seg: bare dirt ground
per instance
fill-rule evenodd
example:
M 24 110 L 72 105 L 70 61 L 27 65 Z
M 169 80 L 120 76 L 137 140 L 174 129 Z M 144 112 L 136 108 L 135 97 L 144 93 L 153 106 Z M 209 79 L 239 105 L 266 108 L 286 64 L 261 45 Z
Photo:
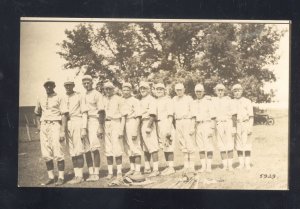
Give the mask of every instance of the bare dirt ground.
M 266 190 L 288 190 L 288 110 L 271 110 L 267 112 L 275 118 L 275 125 L 271 126 L 261 125 L 254 126 L 252 138 L 253 136 L 252 168 L 250 171 L 234 169 L 234 171 L 221 171 L 220 155 L 217 149 L 214 153 L 213 168 L 212 173 L 204 173 L 198 174 L 200 182 L 188 188 L 209 189 Z M 38 140 L 38 134 L 34 128 L 30 127 L 32 140 L 29 143 L 25 127 L 19 127 L 18 179 L 18 186 L 23 187 L 38 187 L 41 183 L 47 179 L 47 175 L 44 162 L 41 157 L 40 148 L 40 144 Z M 156 188 L 160 184 L 160 187 L 172 189 L 184 188 L 184 186 L 174 186 L 171 188 L 169 187 L 181 177 L 181 173 L 177 172 L 171 176 L 165 177 L 160 176 L 150 179 L 155 182 L 147 186 L 118 186 L 117 188 Z M 101 179 L 97 182 L 86 182 L 76 185 L 65 184 L 61 187 L 103 188 L 116 188 L 108 186 L 108 182 L 103 178 L 107 173 L 106 159 L 102 156 L 104 156 L 103 150 L 101 150 L 101 167 L 100 175 Z M 73 173 L 70 156 L 67 154 L 66 163 L 66 180 L 70 180 L 73 176 Z M 183 164 L 182 153 L 177 149 L 175 152 L 175 163 L 176 169 L 182 168 Z M 160 152 L 160 171 L 166 166 L 162 152 Z M 128 171 L 129 167 L 128 157 L 124 156 L 124 172 Z M 234 167 L 237 167 L 237 157 L 235 152 L 234 161 Z M 198 169 L 200 166 L 200 160 L 197 159 L 196 164 Z M 84 169 L 85 175 L 87 174 L 86 168 Z M 215 183 L 214 180 L 221 181 Z M 160 183 L 166 182 L 164 185 Z

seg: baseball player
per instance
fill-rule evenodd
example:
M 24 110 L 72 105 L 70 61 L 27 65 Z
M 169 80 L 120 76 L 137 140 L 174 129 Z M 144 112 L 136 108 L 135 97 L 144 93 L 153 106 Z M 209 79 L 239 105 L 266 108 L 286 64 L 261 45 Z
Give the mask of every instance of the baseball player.
M 193 99 L 189 96 L 185 95 L 185 89 L 183 83 L 177 83 L 175 86 L 175 91 L 177 95 L 173 99 L 173 107 L 174 115 L 176 122 L 176 138 L 181 146 L 181 150 L 184 154 L 184 172 L 195 172 L 194 160 L 195 142 L 194 136 L 195 132 L 195 117 L 193 117 L 192 108 Z
M 140 115 L 139 106 L 140 108 L 139 100 L 133 97 L 132 94 L 132 85 L 129 83 L 124 83 L 122 86 L 123 97 L 124 101 L 124 105 L 128 107 L 128 112 L 126 116 L 125 131 L 124 137 L 125 139 L 125 146 L 127 149 L 127 153 L 129 156 L 130 165 L 130 169 L 125 175 L 125 176 L 134 175 L 141 175 L 140 169 L 141 165 L 141 156 L 142 152 L 139 133 L 140 123 Z
M 145 166 L 144 173 L 148 174 L 149 172 L 149 177 L 157 176 L 160 174 L 158 168 L 158 155 L 159 147 L 157 134 L 155 121 L 156 119 L 157 110 L 156 106 L 156 102 L 155 98 L 150 95 L 150 87 L 147 82 L 141 81 L 139 87 L 139 89 L 142 97 L 140 101 L 141 121 L 141 132 L 143 143 L 143 147 L 145 159 Z M 153 171 L 151 172 L 150 164 L 151 156 L 153 161 Z
M 200 156 L 201 168 L 198 172 L 205 172 L 203 171 L 211 172 L 211 165 L 213 154 L 213 136 L 215 120 L 215 117 L 210 98 L 204 96 L 205 92 L 204 88 L 202 84 L 197 84 L 195 87 L 196 100 L 194 100 L 193 111 L 196 118 L 196 143 L 198 147 L 200 152 Z
M 233 101 L 235 105 L 236 111 L 237 112 L 236 123 L 235 148 L 237 151 L 239 162 L 239 166 L 236 168 L 240 169 L 244 167 L 244 165 L 246 169 L 250 169 L 250 161 L 252 145 L 251 137 L 253 124 L 253 108 L 252 104 L 250 100 L 244 97 L 242 97 L 243 91 L 243 87 L 239 84 L 235 84 L 232 88 L 233 95 L 234 97 Z
M 163 83 L 159 83 L 155 85 L 155 90 L 157 98 L 156 100 L 157 106 L 157 129 L 159 141 L 160 142 L 164 152 L 165 158 L 168 164 L 167 168 L 161 172 L 161 175 L 169 175 L 175 173 L 174 166 L 174 146 L 175 142 L 173 142 L 173 141 L 175 137 L 175 130 L 173 124 L 173 118 L 172 101 L 169 97 L 165 95 L 165 91 L 166 89 Z
M 114 93 L 114 85 L 110 82 L 106 82 L 104 85 L 104 90 L 105 96 L 103 100 L 105 113 L 105 154 L 107 158 L 108 172 L 107 179 L 113 179 L 113 159 L 115 158 L 116 163 L 117 167 L 117 178 L 122 178 L 122 156 L 123 152 L 122 147 L 122 143 L 124 131 L 125 121 L 125 112 L 123 108 L 123 99 Z
M 92 77 L 88 75 L 84 75 L 82 79 L 82 83 L 86 91 L 83 95 L 84 106 L 86 104 L 88 119 L 87 126 L 88 136 L 88 140 L 86 139 L 84 140 L 85 152 L 86 161 L 89 173 L 89 177 L 85 181 L 95 181 L 99 180 L 100 160 L 100 154 L 99 150 L 101 145 L 98 136 L 103 136 L 104 128 L 103 129 L 104 123 L 104 117 L 103 96 L 97 90 L 93 89 L 93 84 Z M 93 152 L 93 157 L 91 156 Z
M 44 83 L 44 87 L 46 91 L 46 95 L 41 96 L 38 100 L 34 112 L 37 117 L 37 127 L 40 132 L 40 136 L 41 150 L 42 156 L 46 162 L 46 165 L 48 173 L 48 180 L 41 185 L 47 185 L 55 183 L 54 171 L 54 165 L 53 160 L 57 160 L 58 174 L 59 174 L 57 182 L 54 184 L 58 186 L 64 184 L 64 169 L 65 165 L 64 160 L 64 156 L 62 144 L 65 139 L 66 118 L 64 115 L 62 119 L 61 104 L 61 99 L 54 90 L 55 86 L 55 82 L 51 79 L 47 79 Z
M 84 156 L 83 158 L 84 150 L 84 145 L 82 141 L 87 137 L 87 110 L 84 105 L 81 95 L 77 92 L 74 91 L 75 84 L 73 80 L 67 79 L 64 83 L 65 91 L 66 89 L 66 94 L 62 98 L 63 113 L 67 114 L 68 121 L 67 124 L 67 141 L 69 145 L 69 150 L 73 165 L 75 175 L 73 179 L 67 183 L 73 184 L 77 184 L 84 181 L 83 176 Z
M 228 96 L 224 96 L 225 90 L 225 86 L 222 84 L 217 84 L 215 88 L 215 92 L 217 96 L 213 98 L 214 112 L 215 110 L 216 120 L 216 135 L 218 147 L 220 151 L 222 160 L 223 168 L 221 169 L 226 170 L 233 170 L 232 166 L 233 156 L 234 141 L 232 136 L 233 128 L 232 116 L 236 114 L 233 110 L 233 105 L 231 100 Z

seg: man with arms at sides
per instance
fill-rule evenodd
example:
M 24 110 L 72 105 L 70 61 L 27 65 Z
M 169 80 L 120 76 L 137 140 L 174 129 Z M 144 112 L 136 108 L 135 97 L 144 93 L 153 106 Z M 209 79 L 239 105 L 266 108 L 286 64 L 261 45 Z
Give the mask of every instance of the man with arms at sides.
M 64 83 L 65 91 L 66 89 L 66 94 L 62 97 L 63 111 L 67 116 L 68 121 L 67 124 L 67 136 L 69 147 L 69 152 L 72 159 L 73 167 L 75 176 L 72 180 L 67 183 L 73 184 L 77 184 L 84 181 L 83 176 L 84 156 L 83 158 L 84 150 L 84 146 L 83 142 L 87 136 L 87 110 L 82 99 L 80 93 L 74 91 L 75 84 L 73 80 L 68 77 Z
M 85 153 L 86 161 L 89 173 L 89 177 L 85 181 L 95 181 L 99 180 L 100 160 L 100 150 L 99 152 L 101 146 L 100 141 L 98 137 L 102 137 L 104 132 L 104 117 L 103 96 L 97 90 L 93 89 L 93 83 L 91 75 L 84 75 L 82 79 L 82 83 L 86 91 L 83 95 L 83 102 L 87 109 L 88 120 L 87 125 L 88 136 L 88 140 L 84 140 L 85 148 Z M 93 157 L 92 155 L 93 152 Z
M 115 91 L 114 85 L 110 82 L 106 82 L 104 85 L 104 93 L 105 95 L 103 101 L 105 113 L 105 154 L 107 158 L 108 172 L 107 179 L 112 179 L 113 175 L 113 161 L 115 157 L 117 168 L 117 178 L 122 178 L 122 157 L 123 151 L 122 147 L 125 122 L 126 110 L 122 108 L 124 103 L 122 98 L 114 93 L 114 89 Z
M 215 117 L 214 112 L 212 106 L 210 97 L 206 97 L 204 88 L 202 84 L 197 84 L 195 87 L 195 91 L 196 99 L 194 100 L 193 111 L 196 118 L 196 143 L 200 152 L 200 156 L 201 168 L 198 172 L 205 172 L 203 171 L 211 172 L 211 167 L 214 147 L 213 146 L 213 135 L 215 124 Z
M 144 152 L 145 160 L 145 164 L 144 173 L 149 174 L 149 177 L 154 177 L 159 175 L 158 163 L 158 155 L 159 147 L 157 134 L 155 121 L 156 119 L 157 110 L 155 98 L 150 95 L 150 87 L 148 82 L 141 81 L 139 87 L 140 92 L 142 97 L 140 101 L 141 121 L 141 127 L 142 143 Z M 150 162 L 152 156 L 153 164 L 153 171 L 151 172 Z
M 142 151 L 139 133 L 140 125 L 140 112 L 139 108 L 140 108 L 139 100 L 132 96 L 132 85 L 129 83 L 123 83 L 122 88 L 124 103 L 128 110 L 128 114 L 126 115 L 125 132 L 124 136 L 125 138 L 125 145 L 127 152 L 129 156 L 130 166 L 130 170 L 125 174 L 126 176 L 135 175 L 140 175 L 141 159 Z
M 225 95 L 225 86 L 222 84 L 217 84 L 215 88 L 215 92 L 217 96 L 213 98 L 213 105 L 215 113 L 216 119 L 216 133 L 217 143 L 221 156 L 223 166 L 222 170 L 228 170 L 232 171 L 233 153 L 234 146 L 233 133 L 233 123 L 232 118 L 236 116 L 233 106 L 231 98 Z
M 195 148 L 195 118 L 193 115 L 192 108 L 193 100 L 191 96 L 185 95 L 185 89 L 183 83 L 177 83 L 175 86 L 175 91 L 177 95 L 173 99 L 173 107 L 174 115 L 176 122 L 176 139 L 179 142 L 181 150 L 184 155 L 184 169 L 183 167 L 184 172 L 195 172 L 194 156 Z
M 64 114 L 62 118 L 61 103 L 61 99 L 54 90 L 55 86 L 55 82 L 51 79 L 47 79 L 44 83 L 44 87 L 47 93 L 39 98 L 38 99 L 37 104 L 35 108 L 34 112 L 37 118 L 37 127 L 40 131 L 40 135 L 41 151 L 43 159 L 46 161 L 46 165 L 48 173 L 48 180 L 41 185 L 49 185 L 55 183 L 54 168 L 54 160 L 57 160 L 58 174 L 59 172 L 58 181 L 54 184 L 58 186 L 64 184 L 64 170 L 65 166 L 63 148 L 63 144 L 65 139 L 66 117 Z
M 161 172 L 161 175 L 169 175 L 175 173 L 174 166 L 174 148 L 175 140 L 174 142 L 175 134 L 175 130 L 173 124 L 173 116 L 172 101 L 169 97 L 165 95 L 165 91 L 166 89 L 164 84 L 162 83 L 157 83 L 155 86 L 156 95 L 157 97 L 156 101 L 157 105 L 157 129 L 159 141 L 163 150 L 168 166 L 166 169 Z
M 241 169 L 245 167 L 248 171 L 251 167 L 250 165 L 250 161 L 252 146 L 252 141 L 251 137 L 253 125 L 253 108 L 252 104 L 250 100 L 242 96 L 243 92 L 243 87 L 239 84 L 237 84 L 232 87 L 233 97 L 234 97 L 233 102 L 235 106 L 237 114 L 236 121 L 237 122 L 234 122 L 236 130 L 235 141 L 235 148 L 237 151 L 239 162 L 239 166 L 236 168 Z

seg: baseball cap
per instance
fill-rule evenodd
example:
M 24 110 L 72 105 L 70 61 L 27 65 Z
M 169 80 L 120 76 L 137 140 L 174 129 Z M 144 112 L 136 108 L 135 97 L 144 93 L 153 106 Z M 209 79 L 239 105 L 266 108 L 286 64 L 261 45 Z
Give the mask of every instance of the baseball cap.
M 226 90 L 224 89 L 226 89 L 224 85 L 222 84 L 217 84 L 214 89 L 217 89 L 215 90 L 220 89 Z
M 92 77 L 89 75 L 85 75 L 82 77 L 82 81 L 85 80 L 92 80 Z
M 47 78 L 44 83 L 44 86 L 49 83 L 51 83 L 55 84 L 54 80 L 51 78 Z
M 241 85 L 239 84 L 235 84 L 234 86 L 233 84 L 232 91 L 236 89 L 243 89 Z
M 70 84 L 74 84 L 74 80 L 72 78 L 68 77 L 67 77 L 64 83 L 64 85 Z
M 177 90 L 181 89 L 184 89 L 184 85 L 181 83 L 177 83 L 175 86 L 175 90 L 179 89 Z
M 123 82 L 122 88 L 128 87 L 128 88 L 132 89 L 132 85 L 130 83 L 126 82 L 124 84 Z
M 141 81 L 139 85 L 139 88 L 143 87 L 148 88 L 150 88 L 149 83 L 144 81 Z
M 114 84 L 113 86 L 112 82 L 107 82 L 104 84 L 104 88 L 114 88 Z
M 161 88 L 165 89 L 165 85 L 162 83 L 157 83 L 155 86 L 155 88 Z
M 197 84 L 195 87 L 195 91 L 204 91 L 204 88 L 202 84 Z

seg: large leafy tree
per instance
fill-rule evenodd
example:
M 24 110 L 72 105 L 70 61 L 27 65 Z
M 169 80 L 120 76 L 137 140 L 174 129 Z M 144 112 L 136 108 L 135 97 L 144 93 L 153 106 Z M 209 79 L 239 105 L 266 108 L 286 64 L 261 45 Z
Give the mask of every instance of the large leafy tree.
M 87 24 L 80 24 L 72 30 L 65 30 L 66 39 L 59 43 L 61 49 L 58 53 L 66 60 L 65 69 L 84 68 L 86 73 L 98 78 L 102 81 L 109 79 L 116 85 L 120 87 L 122 82 L 128 81 L 135 85 L 141 80 L 146 80 L 154 82 L 163 82 L 171 87 L 177 82 L 184 82 L 188 93 L 192 94 L 195 83 L 203 83 L 208 94 L 213 94 L 213 88 L 217 83 L 221 82 L 229 88 L 236 83 L 241 83 L 245 88 L 245 95 L 256 102 L 270 102 L 275 93 L 271 92 L 264 92 L 263 87 L 266 82 L 276 81 L 275 75 L 269 66 L 275 65 L 279 58 L 276 54 L 279 42 L 285 31 L 277 30 L 276 25 L 258 24 L 207 23 L 123 23 L 109 22 L 111 23 Z M 171 94 L 175 93 L 171 90 Z

